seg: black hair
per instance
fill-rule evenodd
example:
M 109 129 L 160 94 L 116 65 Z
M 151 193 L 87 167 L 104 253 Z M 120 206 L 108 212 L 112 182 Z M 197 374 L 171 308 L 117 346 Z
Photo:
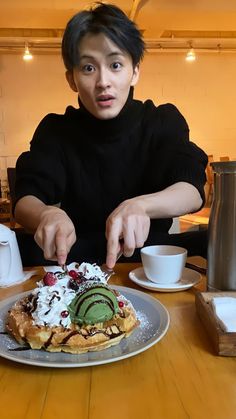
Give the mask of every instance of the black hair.
M 98 2 L 96 6 L 88 11 L 82 11 L 76 14 L 68 23 L 65 30 L 62 42 L 62 56 L 66 69 L 72 71 L 79 63 L 79 44 L 83 36 L 89 33 L 94 34 L 102 33 L 106 36 L 122 50 L 126 52 L 131 56 L 134 68 L 142 59 L 146 48 L 140 31 L 134 22 L 129 19 L 123 11 L 114 5 L 110 4 L 105 4 Z

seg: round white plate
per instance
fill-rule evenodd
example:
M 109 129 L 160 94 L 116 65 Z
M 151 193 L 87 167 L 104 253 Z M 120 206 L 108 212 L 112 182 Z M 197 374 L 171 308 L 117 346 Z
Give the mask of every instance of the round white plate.
M 198 283 L 202 278 L 201 274 L 193 270 L 188 268 L 184 268 L 182 278 L 178 282 L 169 284 L 154 283 L 147 278 L 142 267 L 137 268 L 129 273 L 129 277 L 132 281 L 140 286 L 150 290 L 162 292 L 173 292 L 182 291 L 190 288 Z
M 109 363 L 121 360 L 138 354 L 148 349 L 161 339 L 167 332 L 169 325 L 169 314 L 165 307 L 156 299 L 140 291 L 125 287 L 117 286 L 112 286 L 131 301 L 137 313 L 140 324 L 128 338 L 123 338 L 119 344 L 98 352 L 90 352 L 83 354 L 51 353 L 43 350 L 33 350 L 29 349 L 25 350 L 17 343 L 13 337 L 5 333 L 5 323 L 8 310 L 13 305 L 15 301 L 25 296 L 28 292 L 16 295 L 0 302 L 0 356 L 19 363 L 45 367 L 66 368 L 91 366 Z

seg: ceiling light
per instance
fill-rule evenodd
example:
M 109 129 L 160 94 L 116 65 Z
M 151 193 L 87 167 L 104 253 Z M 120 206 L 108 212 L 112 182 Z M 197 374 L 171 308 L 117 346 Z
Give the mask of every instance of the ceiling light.
M 186 55 L 185 60 L 190 62 L 191 61 L 195 61 L 196 59 L 196 57 L 194 49 L 191 47 L 188 51 Z
M 187 62 L 188 61 L 194 61 L 196 60 L 196 56 L 194 51 L 192 47 L 187 53 L 185 58 Z
M 33 57 L 29 50 L 28 45 L 28 43 L 25 43 L 25 48 L 23 58 L 25 61 L 29 61 L 32 60 Z

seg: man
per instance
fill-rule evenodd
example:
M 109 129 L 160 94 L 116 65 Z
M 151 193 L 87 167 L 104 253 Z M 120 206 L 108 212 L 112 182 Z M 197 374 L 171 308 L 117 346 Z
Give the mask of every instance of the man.
M 164 105 L 157 107 L 149 100 L 144 103 L 133 100 L 133 88 L 139 79 L 139 65 L 144 53 L 144 45 L 140 32 L 121 10 L 112 5 L 98 4 L 95 9 L 81 12 L 74 16 L 67 25 L 62 42 L 62 53 L 66 69 L 66 78 L 72 90 L 79 93 L 79 109 L 68 107 L 64 115 L 49 114 L 41 121 L 33 137 L 30 151 L 22 154 L 17 163 L 16 196 L 15 217 L 24 227 L 34 233 L 35 241 L 43 251 L 46 260 L 57 260 L 61 266 L 66 262 L 67 258 L 77 260 L 85 257 L 99 262 L 103 257 L 110 268 L 114 266 L 118 252 L 122 249 L 124 256 L 129 257 L 146 243 L 166 242 L 173 217 L 198 210 L 204 203 L 205 168 L 208 158 L 197 146 L 189 141 L 187 123 L 174 105 Z

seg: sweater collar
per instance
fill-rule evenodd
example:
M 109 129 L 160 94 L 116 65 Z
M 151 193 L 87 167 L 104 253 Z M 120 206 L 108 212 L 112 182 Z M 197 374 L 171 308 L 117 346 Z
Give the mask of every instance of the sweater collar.
M 114 118 L 106 120 L 102 120 L 95 117 L 90 113 L 86 110 L 79 97 L 78 99 L 80 107 L 78 111 L 80 115 L 81 125 L 93 142 L 107 142 L 116 141 L 119 136 L 123 133 L 127 133 L 133 129 L 133 125 L 140 120 L 139 116 L 141 111 L 142 106 L 142 102 L 133 99 L 133 87 L 131 87 L 127 100 L 124 106 L 118 115 Z

